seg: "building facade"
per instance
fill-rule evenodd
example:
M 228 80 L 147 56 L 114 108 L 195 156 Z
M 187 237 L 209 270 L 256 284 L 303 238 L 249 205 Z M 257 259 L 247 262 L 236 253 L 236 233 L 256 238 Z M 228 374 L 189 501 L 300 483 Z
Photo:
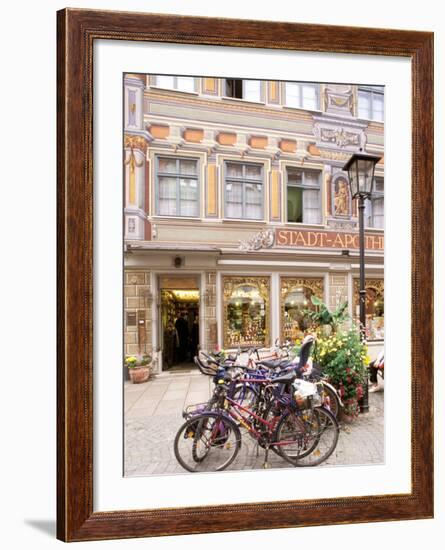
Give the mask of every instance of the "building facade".
M 185 311 L 192 348 L 214 349 L 272 345 L 275 340 L 297 339 L 306 329 L 304 310 L 314 308 L 311 298 L 313 294 L 334 308 L 347 299 L 350 315 L 357 319 L 359 265 L 357 204 L 350 196 L 347 174 L 341 169 L 354 152 L 362 151 L 383 157 L 377 166 L 373 194 L 365 209 L 366 243 L 367 337 L 374 354 L 384 343 L 384 158 L 383 88 L 328 84 L 127 74 L 124 79 L 124 342 L 126 354 L 152 353 L 156 372 L 163 370 L 177 363 L 178 336 L 174 322 Z

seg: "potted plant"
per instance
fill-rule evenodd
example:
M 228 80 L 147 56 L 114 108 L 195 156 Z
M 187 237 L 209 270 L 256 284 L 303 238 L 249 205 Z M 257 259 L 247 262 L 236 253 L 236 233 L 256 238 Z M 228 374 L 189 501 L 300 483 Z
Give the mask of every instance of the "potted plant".
M 336 332 L 341 324 L 348 319 L 348 315 L 347 310 L 348 302 L 346 301 L 338 305 L 337 309 L 333 312 L 331 312 L 323 301 L 316 296 L 312 294 L 311 299 L 312 304 L 316 307 L 315 311 L 308 309 L 303 310 L 303 314 L 309 318 L 313 324 L 320 326 L 322 331 L 325 336 L 329 336 L 331 333 Z
M 314 351 L 314 359 L 321 367 L 323 372 L 337 389 L 344 405 L 343 420 L 351 422 L 357 418 L 359 411 L 358 403 L 363 393 L 363 385 L 366 375 L 366 366 L 369 362 L 366 345 L 361 341 L 359 331 L 353 327 L 346 331 L 339 331 L 329 336 L 320 335 L 317 339 Z
M 147 381 L 150 375 L 151 356 L 147 355 L 140 356 L 142 357 L 130 356 L 126 357 L 125 361 L 125 365 L 127 366 L 129 375 L 131 380 L 134 384 L 138 383 L 142 383 Z

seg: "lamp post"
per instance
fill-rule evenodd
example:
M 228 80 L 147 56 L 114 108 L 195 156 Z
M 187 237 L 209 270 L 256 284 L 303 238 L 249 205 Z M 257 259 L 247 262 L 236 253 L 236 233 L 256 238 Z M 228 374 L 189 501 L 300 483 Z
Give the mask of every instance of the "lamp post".
M 365 276 L 365 243 L 364 220 L 365 199 L 371 199 L 374 177 L 375 166 L 381 157 L 365 154 L 360 152 L 352 155 L 352 156 L 343 168 L 343 170 L 348 172 L 351 197 L 358 199 L 359 222 L 359 245 L 360 255 L 359 259 L 360 271 L 359 309 L 361 341 L 365 341 L 366 337 L 366 314 L 365 307 L 366 299 Z M 361 406 L 361 412 L 369 412 L 368 391 L 368 378 L 366 375 Z

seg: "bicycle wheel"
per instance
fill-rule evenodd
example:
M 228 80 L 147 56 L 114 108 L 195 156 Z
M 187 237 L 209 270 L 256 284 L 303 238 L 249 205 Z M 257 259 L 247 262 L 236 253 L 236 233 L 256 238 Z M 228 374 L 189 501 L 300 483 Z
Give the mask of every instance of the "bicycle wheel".
M 299 413 L 288 412 L 284 414 L 277 427 L 275 440 L 278 453 L 286 460 L 295 466 L 317 466 L 326 460 L 334 451 L 338 442 L 339 432 L 338 424 L 332 413 L 321 406 L 312 410 L 303 411 Z
M 192 446 L 192 454 L 193 460 L 197 463 L 203 461 L 207 455 L 210 449 L 210 446 L 199 445 L 200 438 L 195 436 Z M 208 421 L 207 417 L 200 420 L 195 421 L 195 423 L 189 425 L 187 429 L 190 436 L 193 432 L 195 429 L 195 434 L 202 433 L 205 428 Z
M 222 471 L 232 463 L 239 451 L 241 444 L 241 434 L 236 424 L 229 419 L 217 412 L 209 412 L 189 419 L 181 426 L 176 435 L 174 443 L 174 450 L 175 456 L 181 466 L 186 470 L 191 472 Z

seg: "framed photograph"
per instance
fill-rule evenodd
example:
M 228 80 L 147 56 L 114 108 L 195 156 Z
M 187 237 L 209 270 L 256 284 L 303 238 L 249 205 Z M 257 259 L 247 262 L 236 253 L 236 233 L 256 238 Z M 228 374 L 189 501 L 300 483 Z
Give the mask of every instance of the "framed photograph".
M 58 12 L 58 539 L 76 541 L 426 518 L 433 517 L 433 315 L 433 33 L 423 32 L 67 9 Z

